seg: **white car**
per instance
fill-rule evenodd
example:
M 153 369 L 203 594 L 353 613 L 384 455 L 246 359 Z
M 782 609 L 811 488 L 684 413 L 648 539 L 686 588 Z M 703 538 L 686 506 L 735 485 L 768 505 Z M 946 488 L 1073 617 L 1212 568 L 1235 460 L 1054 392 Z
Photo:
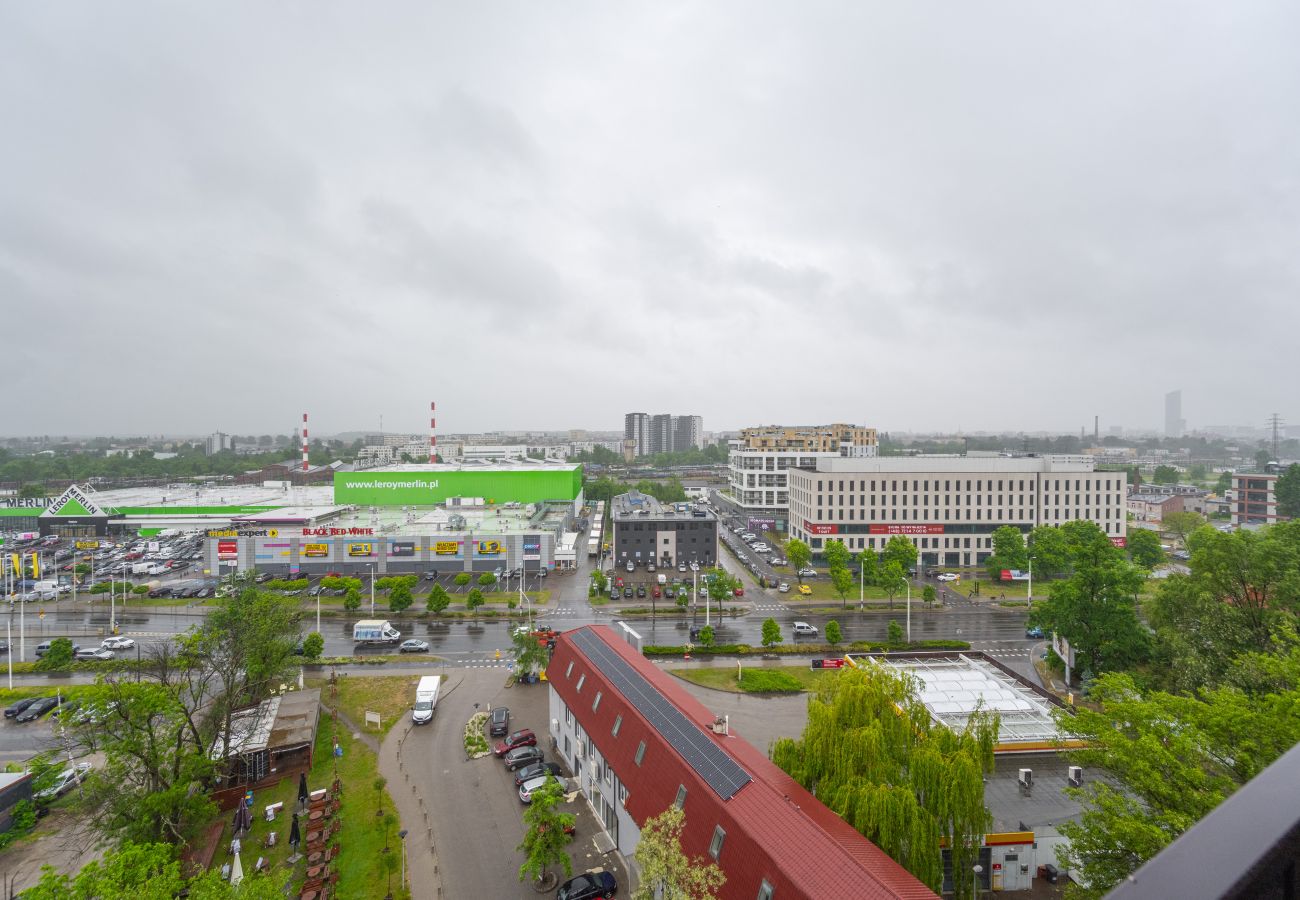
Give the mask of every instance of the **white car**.
M 817 627 L 805 622 L 797 621 L 793 623 L 793 631 L 795 635 L 817 635 L 819 632 Z
M 784 593 L 788 592 L 791 586 L 786 582 L 781 582 L 778 587 L 778 592 Z
M 521 801 L 525 803 L 531 803 L 533 793 L 555 777 L 548 772 L 547 773 L 522 783 L 519 789 L 519 796 Z
M 110 651 L 123 650 L 128 650 L 134 648 L 137 642 L 133 639 L 128 637 L 111 637 L 101 641 L 101 649 Z
M 941 573 L 935 577 L 937 581 L 948 582 L 957 581 L 960 577 L 954 573 Z
M 70 769 L 66 769 L 60 772 L 53 784 L 34 795 L 39 800 L 51 800 L 62 796 L 78 784 L 83 781 L 91 770 L 91 764 L 82 762 Z
M 799 570 L 797 574 L 801 577 L 816 577 L 817 573 L 814 569 L 807 567 Z

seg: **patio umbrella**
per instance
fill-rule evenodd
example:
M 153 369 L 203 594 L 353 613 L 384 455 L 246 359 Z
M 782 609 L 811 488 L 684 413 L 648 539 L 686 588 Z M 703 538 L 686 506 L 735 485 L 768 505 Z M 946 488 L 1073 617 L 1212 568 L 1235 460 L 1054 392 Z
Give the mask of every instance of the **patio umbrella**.
M 235 836 L 247 831 L 251 824 L 249 819 L 247 806 L 241 801 L 236 807 L 232 825 Z
M 292 820 L 291 828 L 289 836 L 289 842 L 296 852 L 297 847 L 301 842 L 301 837 L 298 814 L 294 812 Z
M 241 884 L 244 877 L 239 852 L 236 852 L 234 857 L 230 880 L 231 886 L 237 886 Z
M 303 806 L 307 804 L 309 796 L 308 786 L 305 771 L 300 774 L 300 779 L 298 791 L 298 796 L 299 804 Z

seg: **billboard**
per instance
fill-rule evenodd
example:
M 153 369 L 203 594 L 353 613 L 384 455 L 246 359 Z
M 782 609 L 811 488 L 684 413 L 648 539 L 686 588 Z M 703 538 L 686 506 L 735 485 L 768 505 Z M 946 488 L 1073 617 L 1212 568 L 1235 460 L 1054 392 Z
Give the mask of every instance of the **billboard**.
M 477 542 L 476 551 L 478 555 L 484 556 L 498 555 L 506 551 L 503 546 L 498 540 L 485 540 Z
M 530 470 L 490 469 L 463 471 L 457 470 L 336 472 L 334 478 L 334 502 L 341 505 L 386 506 L 429 506 L 441 504 L 451 497 L 477 497 L 490 498 L 497 503 L 512 502 L 528 503 L 546 500 L 574 500 L 582 490 L 581 465 Z
M 415 542 L 392 542 L 389 547 L 389 555 L 395 557 L 410 557 L 415 555 Z
M 806 529 L 810 534 L 819 535 L 832 535 L 838 533 L 838 526 L 833 524 L 829 525 L 816 525 L 805 520 L 804 524 Z
M 330 545 L 323 543 L 307 543 L 302 546 L 302 555 L 306 557 L 322 558 L 329 556 Z
M 372 555 L 373 548 L 373 544 L 367 542 L 362 543 L 349 543 L 347 546 L 347 555 L 350 557 L 367 557 Z
M 98 549 L 100 545 L 100 542 L 96 540 L 80 540 L 75 542 L 75 548 L 79 550 L 89 550 Z
M 461 544 L 457 541 L 440 541 L 435 543 L 434 548 L 435 555 L 459 555 Z
M 769 518 L 748 518 L 748 530 L 758 533 L 765 531 L 775 531 L 775 519 Z
M 915 525 L 903 524 L 871 524 L 869 528 L 869 533 L 874 534 L 905 535 L 941 535 L 945 533 L 945 526 L 941 524 L 919 524 Z
M 238 540 L 219 540 L 217 543 L 217 555 L 219 560 L 236 559 L 238 555 Z

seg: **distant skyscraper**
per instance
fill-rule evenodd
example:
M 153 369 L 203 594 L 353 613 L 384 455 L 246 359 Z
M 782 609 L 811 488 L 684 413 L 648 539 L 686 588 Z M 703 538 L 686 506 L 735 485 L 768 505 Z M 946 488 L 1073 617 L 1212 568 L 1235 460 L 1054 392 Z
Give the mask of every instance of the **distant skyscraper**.
M 1165 437 L 1179 438 L 1183 435 L 1185 421 L 1182 417 L 1181 404 L 1181 390 L 1176 390 L 1165 394 Z
M 624 441 L 632 443 L 633 452 L 635 456 L 641 456 L 649 453 L 649 432 L 650 417 L 644 413 L 633 412 L 625 415 L 625 424 Z
M 703 449 L 703 435 L 702 416 L 678 416 L 667 414 L 648 415 L 644 413 L 627 413 L 625 417 L 624 441 L 633 443 L 636 457 L 669 452 L 682 452 L 692 448 Z

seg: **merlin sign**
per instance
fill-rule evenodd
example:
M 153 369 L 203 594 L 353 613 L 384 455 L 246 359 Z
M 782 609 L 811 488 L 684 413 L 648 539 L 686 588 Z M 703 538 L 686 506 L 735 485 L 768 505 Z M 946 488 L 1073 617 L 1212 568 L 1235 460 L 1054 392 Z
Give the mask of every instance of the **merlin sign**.
M 100 508 L 76 485 L 71 485 L 42 512 L 42 517 L 102 517 L 108 514 Z

